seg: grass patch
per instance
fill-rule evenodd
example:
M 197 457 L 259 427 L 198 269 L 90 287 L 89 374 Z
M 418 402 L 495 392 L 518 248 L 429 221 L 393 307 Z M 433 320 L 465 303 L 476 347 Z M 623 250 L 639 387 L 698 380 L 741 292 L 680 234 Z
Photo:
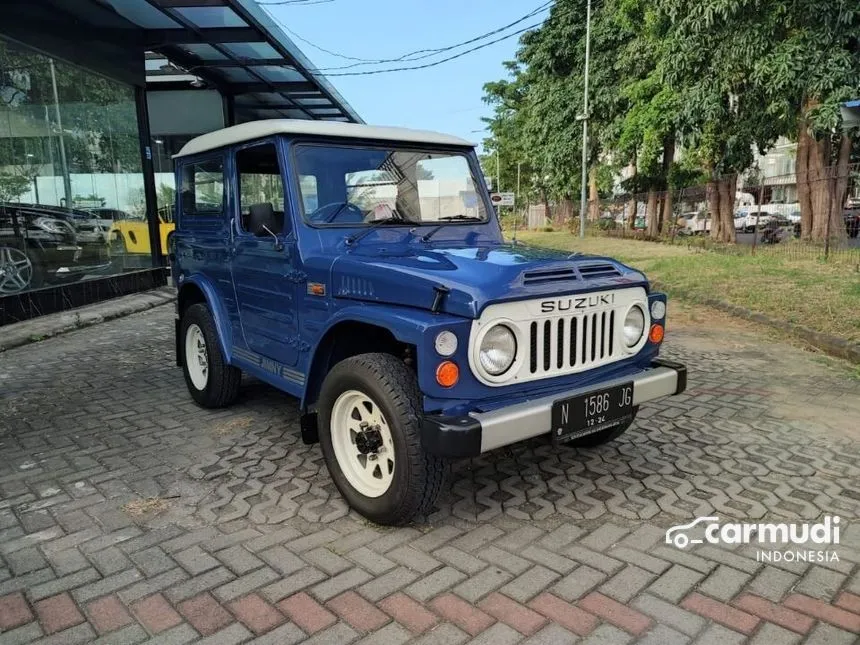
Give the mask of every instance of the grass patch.
M 211 430 L 218 436 L 223 436 L 244 430 L 250 427 L 253 421 L 252 417 L 239 417 L 237 418 L 233 418 L 221 423 L 216 424 Z
M 151 498 L 139 499 L 129 502 L 122 507 L 122 510 L 129 515 L 136 517 L 152 513 L 155 514 L 162 512 L 167 508 L 168 504 L 167 500 L 159 497 L 149 497 Z
M 583 239 L 564 233 L 524 232 L 520 231 L 517 239 L 528 244 L 613 257 L 642 271 L 652 280 L 660 282 L 671 295 L 693 299 L 709 299 L 722 300 L 780 320 L 784 320 L 855 342 L 860 342 L 860 272 L 849 262 L 825 263 L 814 257 L 799 257 L 768 252 L 751 255 L 708 252 L 676 245 L 602 237 L 587 237 Z

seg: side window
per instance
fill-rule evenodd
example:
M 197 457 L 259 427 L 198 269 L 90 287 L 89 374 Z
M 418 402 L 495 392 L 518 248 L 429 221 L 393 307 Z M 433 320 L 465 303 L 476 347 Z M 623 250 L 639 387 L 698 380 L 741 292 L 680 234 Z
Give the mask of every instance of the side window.
M 187 217 L 215 217 L 221 214 L 224 201 L 224 173 L 223 162 L 220 158 L 193 163 L 184 164 L 182 172 L 181 193 L 182 214 Z
M 252 209 L 270 209 L 280 229 L 273 232 L 280 233 L 283 229 L 285 218 L 285 192 L 276 147 L 272 142 L 242 149 L 236 153 L 236 164 L 238 183 L 240 211 L 240 223 L 243 230 L 249 231 L 249 217 Z

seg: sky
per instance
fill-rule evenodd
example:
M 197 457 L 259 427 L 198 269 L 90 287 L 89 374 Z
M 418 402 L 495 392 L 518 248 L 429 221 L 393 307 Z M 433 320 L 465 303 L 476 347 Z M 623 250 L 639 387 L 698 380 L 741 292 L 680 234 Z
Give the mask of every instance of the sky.
M 323 48 L 348 56 L 366 59 L 388 59 L 421 49 L 446 47 L 472 38 L 513 22 L 544 3 L 539 0 L 334 0 L 317 4 L 264 7 L 288 28 L 303 38 Z M 336 77 L 334 70 L 322 72 L 367 123 L 433 130 L 452 134 L 480 143 L 485 134 L 481 116 L 489 116 L 490 110 L 482 101 L 484 83 L 506 77 L 502 62 L 515 58 L 519 35 L 430 69 L 367 76 Z M 325 53 L 286 33 L 318 68 L 343 66 L 354 63 Z M 545 11 L 510 31 L 537 23 L 547 15 Z M 349 72 L 405 65 L 362 66 L 340 71 Z

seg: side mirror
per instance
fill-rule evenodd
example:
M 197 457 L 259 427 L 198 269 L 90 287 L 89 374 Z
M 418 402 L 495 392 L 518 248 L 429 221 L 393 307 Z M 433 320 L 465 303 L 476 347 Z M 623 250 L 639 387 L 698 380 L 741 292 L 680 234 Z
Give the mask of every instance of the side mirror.
M 276 214 L 272 204 L 267 202 L 250 206 L 248 222 L 249 231 L 257 237 L 271 236 L 274 240 L 275 244 L 275 250 L 279 251 L 284 248 L 283 244 L 279 236 L 283 229 L 283 214 Z

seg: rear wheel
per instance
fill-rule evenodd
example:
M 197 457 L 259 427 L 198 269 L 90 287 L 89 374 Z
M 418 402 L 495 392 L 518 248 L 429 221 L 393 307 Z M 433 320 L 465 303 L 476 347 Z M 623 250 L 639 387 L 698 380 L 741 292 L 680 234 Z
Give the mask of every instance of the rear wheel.
M 421 401 L 415 377 L 403 362 L 391 355 L 374 353 L 349 358 L 339 363 L 330 371 L 323 384 L 319 400 L 318 420 L 320 443 L 327 466 L 337 487 L 352 508 L 376 523 L 387 525 L 402 525 L 431 511 L 443 484 L 448 464 L 447 460 L 425 452 L 421 442 Z
M 630 421 L 624 424 L 578 438 L 569 442 L 568 445 L 585 448 L 598 446 L 615 440 L 628 430 L 633 423 L 638 412 L 638 406 L 633 409 L 633 416 Z
M 183 352 L 183 371 L 188 389 L 193 399 L 200 405 L 207 408 L 216 408 L 225 407 L 233 403 L 238 396 L 241 379 L 241 370 L 228 364 L 221 350 L 213 318 L 205 304 L 193 304 L 182 315 L 180 326 Z

